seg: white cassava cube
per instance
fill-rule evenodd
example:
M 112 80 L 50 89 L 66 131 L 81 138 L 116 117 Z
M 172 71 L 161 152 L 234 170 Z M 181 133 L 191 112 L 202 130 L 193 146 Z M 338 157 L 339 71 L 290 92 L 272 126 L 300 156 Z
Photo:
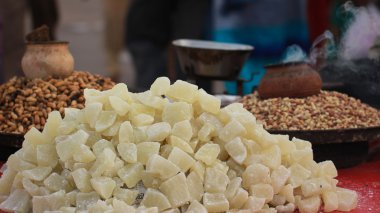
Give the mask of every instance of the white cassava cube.
M 95 124 L 95 129 L 97 132 L 101 132 L 112 126 L 116 120 L 117 116 L 117 114 L 113 111 L 104 111 L 100 112 L 99 116 Z
M 191 156 L 182 150 L 174 146 L 168 157 L 169 162 L 170 161 L 176 165 L 181 169 L 181 171 L 185 173 L 194 165 L 195 161 Z
M 252 196 L 249 196 L 247 199 L 246 203 L 244 205 L 244 209 L 249 209 L 253 212 L 257 212 L 261 210 L 264 206 L 266 200 L 265 198 L 261 198 Z
M 247 156 L 247 152 L 246 148 L 239 137 L 236 138 L 230 141 L 225 144 L 225 148 L 227 152 L 237 163 L 242 164 L 246 158 Z
M 217 169 L 213 168 L 206 168 L 206 170 L 204 184 L 205 191 L 211 193 L 224 193 L 226 190 L 227 184 L 229 183 L 229 179 L 227 175 Z
M 314 196 L 306 198 L 298 202 L 298 208 L 300 212 L 301 213 L 315 213 L 319 212 L 319 211 L 321 204 L 321 200 L 319 196 Z
M 59 136 L 55 138 L 56 143 L 56 147 L 57 153 L 59 157 L 62 161 L 66 161 L 72 158 L 75 153 L 79 148 L 81 144 L 85 144 L 87 140 L 89 137 L 88 133 L 82 130 L 78 130 L 78 131 L 70 135 L 64 136 Z
M 214 193 L 216 194 L 206 192 L 203 197 L 203 204 L 209 213 L 210 212 L 223 212 L 229 210 L 229 203 L 224 194 L 220 193 Z
M 149 208 L 142 206 L 141 206 L 136 209 L 136 213 L 159 213 L 158 210 L 158 208 L 156 207 L 149 207 Z
M 262 163 L 271 169 L 275 169 L 279 166 L 281 165 L 281 152 L 280 148 L 276 145 L 273 145 L 269 147 L 263 150 L 262 149 L 262 154 L 263 158 L 262 159 Z
M 140 103 L 134 102 L 132 103 L 131 104 L 131 108 L 128 114 L 129 118 L 131 118 L 140 114 L 143 114 L 148 115 L 152 117 L 155 117 L 156 111 L 154 108 L 150 107 Z
M 24 177 L 22 180 L 22 188 L 26 190 L 31 196 L 39 196 L 41 195 L 41 191 L 39 186 L 34 183 L 29 179 Z M 50 194 L 50 190 L 48 190 L 49 192 Z
M 249 166 L 248 166 L 244 172 L 243 172 L 242 176 L 243 182 L 242 180 L 242 185 L 245 189 L 249 189 L 249 188 L 252 184 L 265 183 L 270 183 L 271 181 L 269 168 L 261 164 L 253 164 Z
M 173 146 L 169 144 L 165 144 L 161 146 L 160 149 L 160 155 L 165 158 L 168 158 L 173 148 Z
M 294 142 L 288 141 L 290 140 L 279 139 L 279 143 L 277 144 L 279 147 L 281 151 L 282 155 L 287 155 L 291 153 L 296 150 L 296 146 L 295 146 Z
M 129 205 L 133 205 L 139 193 L 139 191 L 138 190 L 134 190 L 130 189 L 120 188 L 116 187 L 113 193 L 113 196 L 118 199 L 124 202 Z
M 85 118 L 88 124 L 93 128 L 95 128 L 95 125 L 102 110 L 103 106 L 103 104 L 99 103 L 91 103 L 87 104 L 86 102 L 86 105 L 84 109 L 84 112 Z
M 144 168 L 142 164 L 138 162 L 134 164 L 129 164 L 122 168 L 117 172 L 118 176 L 122 179 L 127 186 L 129 188 L 133 188 L 141 179 L 142 173 L 144 170 Z
M 97 177 L 102 175 L 108 168 L 112 168 L 114 166 L 115 162 L 116 155 L 111 149 L 107 148 L 103 150 L 103 151 L 97 158 L 95 162 L 91 167 L 90 171 L 89 171 L 92 177 Z
M 334 178 L 338 176 L 337 170 L 333 162 L 329 160 L 327 161 L 325 161 L 318 163 L 319 171 L 319 176 L 322 177 Z
M 157 207 L 159 212 L 170 208 L 171 206 L 171 205 L 169 201 L 164 194 L 159 191 L 155 189 L 148 188 L 145 193 L 143 199 L 140 204 L 146 207 Z
M 168 199 L 172 207 L 172 208 L 176 208 L 185 204 L 189 202 L 191 199 L 186 180 L 186 176 L 182 172 L 174 176 L 164 182 L 163 182 L 159 188 L 160 191 L 164 193 L 164 194 Z
M 292 142 L 294 142 L 294 145 L 295 143 L 297 149 L 300 150 L 307 148 L 312 148 L 312 144 L 308 141 L 307 141 L 297 138 L 293 137 L 295 138 L 292 138 Z
M 166 94 L 166 96 L 170 98 L 175 100 L 184 101 L 190 103 L 194 103 L 198 97 L 198 88 L 197 86 L 181 80 L 177 80 L 174 84 L 172 84 Z
M 80 144 L 79 148 L 76 150 L 74 156 L 73 154 L 73 159 L 78 162 L 83 163 L 89 163 L 95 160 L 96 158 L 96 157 L 89 147 L 83 144 Z
M 183 102 L 175 102 L 173 103 L 166 103 L 163 110 L 162 115 L 162 121 L 167 122 L 172 126 L 176 123 L 185 120 L 190 120 L 193 116 L 193 110 L 191 105 L 187 103 Z
M 0 209 L 6 212 L 18 212 L 23 213 L 30 212 L 31 210 L 31 205 L 30 207 L 31 202 L 31 198 L 27 191 L 26 191 L 22 189 L 15 189 L 0 205 Z
M 143 127 L 134 127 L 133 130 L 134 131 L 133 138 L 133 143 L 137 144 L 142 142 L 146 142 L 147 140 L 146 129 L 148 128 L 145 126 L 141 126 Z
M 151 93 L 157 96 L 165 95 L 169 89 L 170 87 L 170 82 L 169 78 L 165 77 L 158 77 L 153 83 L 150 88 Z
M 119 132 L 119 143 L 133 143 L 134 141 L 134 137 L 133 128 L 130 122 L 131 121 L 125 121 L 120 125 Z
M 311 173 L 311 172 L 300 165 L 296 163 L 289 167 L 289 169 L 291 173 L 289 180 L 289 183 L 293 185 L 294 189 L 295 188 L 301 185 L 306 179 L 310 177 Z
M 174 124 L 172 129 L 171 134 L 180 138 L 186 141 L 190 141 L 193 135 L 192 126 L 189 120 L 184 120 L 179 122 L 178 122 Z
M 180 170 L 180 168 L 172 162 L 164 158 L 157 154 L 153 154 L 149 159 L 146 165 L 146 172 L 150 173 L 153 177 L 156 177 L 165 180 L 177 174 Z
M 154 175 L 146 171 L 143 171 L 142 176 L 142 182 L 146 188 L 151 188 L 158 189 L 158 188 L 161 184 L 164 181 L 158 178 L 153 176 Z
M 218 132 L 223 128 L 223 124 L 218 118 L 216 115 L 209 113 L 205 112 L 200 115 L 199 116 L 196 120 L 202 125 L 209 123 L 213 125 L 217 132 Z
M 46 211 L 55 210 L 67 205 L 67 202 L 65 198 L 65 192 L 62 190 L 48 195 L 42 196 L 34 196 L 32 200 L 33 212 L 36 213 L 42 213 Z
M 33 127 L 24 135 L 25 143 L 28 144 L 32 144 L 37 145 L 51 143 L 51 140 L 46 136 L 34 127 Z
M 85 193 L 81 192 L 77 193 L 76 198 L 76 207 L 80 210 L 84 210 L 88 208 L 86 207 L 97 202 L 100 198 L 98 194 L 96 192 L 92 191 L 93 192 Z
M 209 123 L 205 123 L 202 127 L 198 132 L 198 139 L 203 142 L 208 142 L 210 141 L 212 137 L 216 136 L 216 131 L 215 127 L 211 124 Z
M 60 135 L 67 135 L 72 133 L 76 130 L 76 126 L 79 124 L 77 122 L 73 120 L 74 121 L 67 121 L 63 120 L 60 124 L 58 128 L 58 133 L 59 131 Z
M 204 191 L 203 183 L 200 177 L 195 172 L 191 172 L 187 177 L 187 183 L 189 192 L 193 200 L 201 201 Z
M 150 157 L 155 154 L 159 154 L 160 144 L 161 143 L 155 142 L 143 142 L 138 144 L 137 145 L 137 161 L 144 165 L 145 165 Z
M 216 169 L 220 171 L 225 174 L 227 174 L 228 170 L 230 169 L 226 162 L 220 161 L 222 160 L 217 159 L 214 163 L 214 164 L 209 167 L 215 169 Z
M 91 185 L 96 192 L 104 199 L 107 199 L 111 197 L 114 189 L 116 185 L 116 183 L 112 178 L 106 177 L 95 177 L 95 178 L 90 179 Z
M 191 172 L 195 172 L 200 177 L 203 183 L 205 172 L 205 165 L 200 161 L 196 161 L 192 167 L 190 169 Z
M 41 181 L 43 180 L 51 173 L 52 169 L 51 167 L 38 167 L 28 170 L 26 170 L 22 171 L 22 175 L 25 177 L 35 181 Z
M 338 209 L 339 201 L 337 193 L 333 191 L 326 191 L 322 193 L 323 206 L 323 210 L 326 212 L 330 212 Z
M 91 176 L 85 168 L 81 168 L 71 172 L 71 174 L 72 176 L 76 186 L 81 192 L 90 192 L 93 190 L 90 182 Z
M 144 92 L 135 94 L 136 97 L 139 102 L 145 105 L 161 111 L 162 110 L 165 103 L 166 103 L 166 99 L 164 99 L 161 97 L 156 96 L 150 91 L 146 91 Z
M 293 203 L 295 202 L 294 195 L 293 186 L 290 184 L 288 184 L 281 188 L 281 189 L 278 194 L 285 197 L 286 201 L 290 202 L 288 203 Z
M 122 122 L 120 120 L 116 120 L 114 124 L 110 127 L 105 130 L 106 131 L 101 132 L 102 135 L 108 137 L 112 137 L 118 134 L 119 129 Z
M 115 147 L 113 145 L 110 141 L 103 139 L 102 139 L 98 141 L 92 146 L 93 153 L 97 156 L 98 156 L 106 149 L 108 149 L 115 153 L 116 153 Z
M 214 114 L 218 114 L 221 105 L 221 101 L 220 99 L 216 97 L 206 93 L 203 89 L 200 89 L 198 93 L 198 101 L 200 106 L 203 111 L 208 112 Z
M 52 173 L 43 181 L 44 185 L 50 190 L 54 192 L 58 191 L 63 190 L 67 192 L 71 190 L 72 188 L 69 184 L 67 180 L 63 177 L 56 173 Z
M 22 159 L 33 164 L 37 164 L 37 145 L 31 144 L 25 144 L 23 147 L 22 155 Z
M 37 165 L 40 166 L 45 166 L 54 168 L 57 165 L 58 161 L 58 157 L 55 146 L 52 144 L 44 144 L 42 145 L 37 145 L 36 151 L 37 153 Z
M 75 213 L 76 212 L 76 208 L 74 207 L 62 207 L 58 210 L 62 212 L 58 212 L 61 213 Z
M 241 188 L 239 188 L 236 193 L 235 196 L 231 199 L 230 204 L 230 208 L 234 209 L 238 209 L 242 208 L 244 204 L 245 204 L 247 200 L 249 195 L 247 191 Z
M 154 141 L 159 142 L 165 140 L 169 135 L 171 131 L 171 127 L 169 123 L 165 122 L 158 122 L 160 123 L 156 123 L 149 126 L 146 131 L 148 137 L 147 140 L 150 141 Z
M 137 161 L 137 146 L 133 143 L 119 143 L 117 146 L 117 148 L 118 152 L 122 159 L 128 163 L 136 163 Z
M 106 202 L 102 200 L 98 200 L 97 202 L 88 206 L 87 211 L 90 213 L 101 213 L 99 212 L 106 213 L 112 213 L 113 211 L 113 209 L 111 205 L 106 203 Z
M 129 205 L 122 201 L 117 199 L 113 199 L 112 204 L 113 208 L 115 213 L 122 213 L 126 212 L 131 213 L 135 213 L 136 211 L 134 207 Z
M 356 191 L 351 190 L 338 187 L 337 188 L 337 193 L 336 191 L 338 198 L 338 206 L 337 210 L 340 211 L 350 211 L 355 208 L 356 208 L 358 201 L 358 196 Z
M 244 135 L 246 132 L 246 130 L 242 124 L 235 120 L 231 120 L 219 133 L 219 138 L 226 142 L 230 141 L 237 137 Z
M 204 144 L 203 146 L 199 148 L 194 157 L 196 159 L 201 161 L 207 165 L 212 165 L 216 160 L 220 152 L 220 148 L 218 144 Z
M 253 196 L 261 198 L 265 198 L 266 201 L 265 202 L 267 203 L 272 200 L 274 195 L 273 191 L 273 187 L 269 184 L 262 183 L 258 183 L 258 184 L 251 185 L 249 189 L 250 195 Z
M 114 88 L 111 89 L 103 92 L 106 92 L 108 96 L 116 96 L 124 100 L 125 101 L 130 102 L 131 100 L 130 93 L 128 92 L 128 88 L 126 84 L 122 83 L 119 83 L 112 87 Z
M 1 179 L 0 180 L 0 196 L 5 195 L 9 195 L 11 191 L 12 183 L 14 180 L 17 174 L 17 173 L 15 170 L 8 168 L 3 172 Z
M 318 180 L 320 179 L 314 178 L 306 180 L 301 184 L 301 187 L 302 195 L 306 197 L 310 197 L 314 195 L 318 195 L 322 193 L 322 187 L 321 181 Z
M 271 183 L 273 187 L 274 193 L 277 194 L 285 184 L 289 178 L 290 176 L 290 171 L 285 167 L 281 165 L 281 166 L 272 171 L 271 178 Z
M 189 206 L 185 213 L 208 213 L 206 208 L 199 202 L 197 200 L 193 200 Z
M 236 194 L 239 188 L 241 187 L 242 179 L 241 177 L 234 177 L 228 184 L 226 190 L 224 193 L 227 199 L 231 202 L 231 201 Z
M 195 152 L 193 150 L 189 143 L 182 139 L 176 136 L 173 136 L 173 135 L 169 137 L 168 142 L 171 146 L 176 147 L 186 152 L 191 154 Z
M 234 170 L 238 176 L 242 176 L 243 172 L 245 171 L 245 167 L 244 167 L 237 163 L 231 158 L 229 158 L 226 163 L 227 163 L 227 166 L 232 170 Z
M 154 121 L 154 117 L 150 115 L 146 114 L 140 114 L 136 115 L 132 117 L 131 118 L 131 123 L 135 126 L 144 126 L 152 124 Z
M 301 164 L 304 162 L 314 161 L 313 160 L 313 150 L 310 148 L 303 148 L 305 149 L 297 150 L 293 151 L 291 154 L 291 158 L 292 162 L 297 162 Z
M 109 102 L 114 111 L 119 115 L 122 116 L 126 115 L 130 109 L 130 107 L 129 103 L 125 101 L 119 97 L 115 96 L 109 96 Z
M 285 196 L 277 194 L 276 193 L 273 197 L 273 199 L 268 203 L 273 206 L 278 206 L 285 205 L 286 201 L 286 200 Z
M 53 139 L 59 134 L 58 129 L 59 126 L 62 121 L 62 118 L 60 113 L 58 112 L 60 111 L 53 111 L 48 114 L 48 118 L 46 121 L 42 134 L 46 136 L 51 140 Z

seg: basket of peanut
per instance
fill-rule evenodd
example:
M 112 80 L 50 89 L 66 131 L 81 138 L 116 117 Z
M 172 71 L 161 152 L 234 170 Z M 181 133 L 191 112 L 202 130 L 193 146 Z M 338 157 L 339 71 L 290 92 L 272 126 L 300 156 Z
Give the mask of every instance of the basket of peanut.
M 268 131 L 274 134 L 287 134 L 293 137 L 301 138 L 312 142 L 315 149 L 316 158 L 318 161 L 326 159 L 333 159 L 338 167 L 348 167 L 361 162 L 366 158 L 368 151 L 368 142 L 380 137 L 380 111 L 361 102 L 361 101 L 339 92 L 322 90 L 319 94 L 303 98 L 295 98 L 281 97 L 266 99 L 262 99 L 257 92 L 243 97 L 240 101 L 246 109 L 253 113 Z
M 0 85 L 0 147 L 5 150 L 9 150 L 9 152 L 0 152 L 0 159 L 8 158 L 9 154 L 14 152 L 21 147 L 24 134 L 33 127 L 39 130 L 42 130 L 47 121 L 48 115 L 51 111 L 57 110 L 64 116 L 64 107 L 72 107 L 82 109 L 85 101 L 83 95 L 84 88 L 91 88 L 101 90 L 105 90 L 110 88 L 115 84 L 108 78 L 106 78 L 86 72 L 78 71 L 74 71 L 70 76 L 58 78 L 49 77 L 43 78 L 29 79 L 25 77 L 14 77 L 4 84 Z

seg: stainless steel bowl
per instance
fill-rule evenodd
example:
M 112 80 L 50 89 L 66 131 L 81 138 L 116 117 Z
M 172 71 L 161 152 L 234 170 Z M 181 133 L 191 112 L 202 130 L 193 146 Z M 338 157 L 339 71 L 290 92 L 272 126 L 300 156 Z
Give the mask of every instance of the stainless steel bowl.
M 185 39 L 180 39 L 172 42 L 177 53 L 182 71 L 186 74 L 188 78 L 194 79 L 198 79 L 231 80 L 237 80 L 243 66 L 250 53 L 255 48 L 249 45 L 226 43 L 208 41 Z

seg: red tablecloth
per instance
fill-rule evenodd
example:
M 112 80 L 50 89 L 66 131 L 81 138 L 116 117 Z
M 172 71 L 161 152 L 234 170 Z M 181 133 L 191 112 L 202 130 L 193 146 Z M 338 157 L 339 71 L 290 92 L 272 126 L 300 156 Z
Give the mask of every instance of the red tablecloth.
M 375 161 L 373 162 L 365 163 L 358 166 L 352 168 L 344 169 L 339 170 L 339 174 L 338 178 L 339 182 L 339 186 L 357 191 L 359 195 L 358 207 L 350 213 L 361 213 L 380 212 L 380 161 Z

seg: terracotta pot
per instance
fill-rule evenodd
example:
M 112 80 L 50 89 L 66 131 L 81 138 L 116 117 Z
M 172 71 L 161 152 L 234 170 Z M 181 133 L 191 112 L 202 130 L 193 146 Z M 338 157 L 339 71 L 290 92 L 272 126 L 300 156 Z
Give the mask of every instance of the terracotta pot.
M 317 72 L 308 64 L 304 62 L 294 62 L 290 63 L 278 64 L 266 66 L 266 72 L 264 76 L 259 85 L 258 90 L 260 97 L 265 99 L 268 98 L 282 97 L 299 98 L 305 97 L 318 94 L 320 91 L 322 86 L 322 82 L 321 78 Z
M 26 51 L 22 59 L 22 68 L 25 75 L 29 78 L 41 78 L 49 76 L 53 76 L 57 77 L 70 75 L 74 69 L 74 60 L 68 48 L 68 42 L 36 42 L 32 43 L 27 43 Z

